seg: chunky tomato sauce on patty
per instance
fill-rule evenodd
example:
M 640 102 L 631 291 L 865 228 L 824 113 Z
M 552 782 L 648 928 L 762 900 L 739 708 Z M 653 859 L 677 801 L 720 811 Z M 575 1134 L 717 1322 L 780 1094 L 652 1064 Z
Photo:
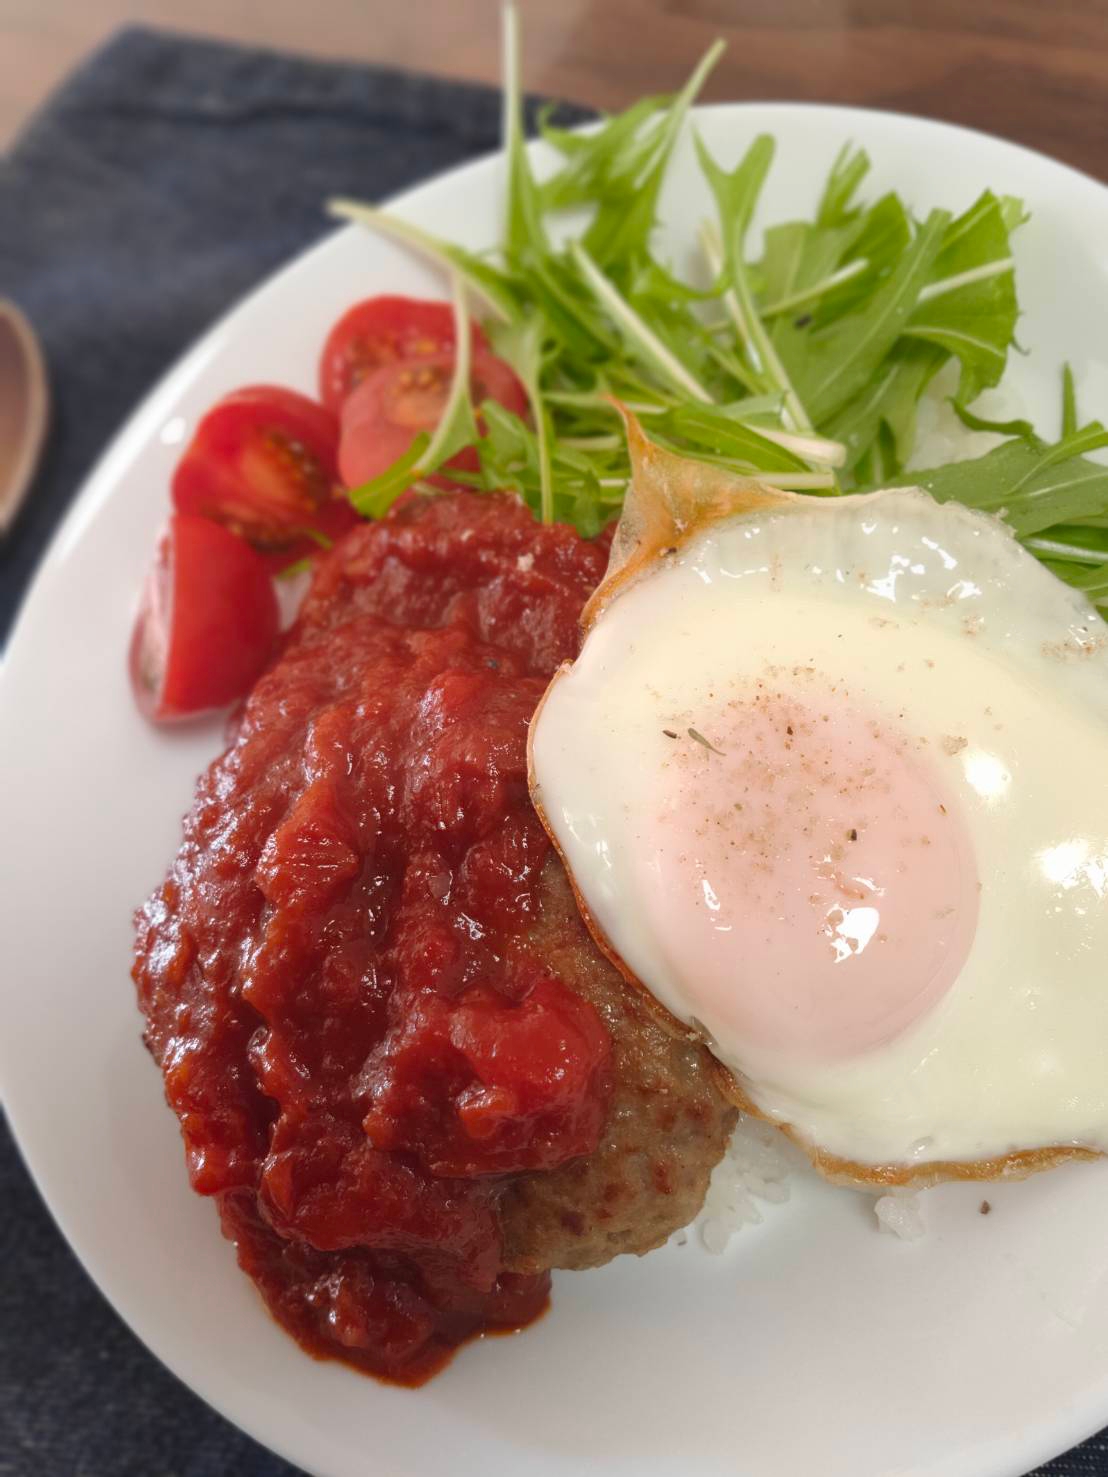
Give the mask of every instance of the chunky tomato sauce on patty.
M 201 780 L 170 875 L 138 914 L 135 977 L 150 1046 L 181 1124 L 193 1188 L 218 1200 L 224 1229 L 275 1316 L 308 1349 L 411 1384 L 426 1378 L 474 1331 L 525 1323 L 545 1306 L 548 1276 L 505 1271 L 496 1203 L 513 1176 L 551 1170 L 596 1148 L 612 1089 L 611 1033 L 596 1008 L 562 981 L 527 939 L 549 842 L 527 799 L 526 725 L 556 665 L 576 653 L 580 607 L 604 571 L 608 547 L 562 526 L 541 527 L 515 499 L 458 492 L 429 500 L 409 495 L 384 522 L 357 527 L 322 562 L 296 625 L 235 721 L 229 748 Z

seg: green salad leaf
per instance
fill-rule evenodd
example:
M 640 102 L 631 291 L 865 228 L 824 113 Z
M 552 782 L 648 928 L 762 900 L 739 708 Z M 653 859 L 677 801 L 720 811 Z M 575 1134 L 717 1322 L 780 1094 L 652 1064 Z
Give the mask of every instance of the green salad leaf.
M 885 485 L 921 484 L 936 497 L 995 513 L 1053 571 L 1108 609 L 1108 467 L 1094 458 L 1108 443 L 1099 421 L 1080 425 L 1073 373 L 1063 370 L 1061 437 L 1049 442 L 1024 419 L 992 420 L 973 404 L 982 392 L 1003 383 L 1019 314 L 1012 238 L 1027 218 L 1022 201 L 989 191 L 918 217 L 894 191 L 866 199 L 870 158 L 847 142 L 834 158 L 812 217 L 759 226 L 758 209 L 774 163 L 775 140 L 767 134 L 738 139 L 731 160 L 716 158 L 695 130 L 692 143 L 712 214 L 698 226 L 701 260 L 676 266 L 658 255 L 655 228 L 663 188 L 694 103 L 723 47 L 713 45 L 678 94 L 649 97 L 583 131 L 567 131 L 540 114 L 545 157 L 526 147 L 516 10 L 508 4 L 504 21 L 504 218 L 499 250 L 478 255 L 378 208 L 347 200 L 331 202 L 334 213 L 398 239 L 444 268 L 454 286 L 455 314 L 479 313 L 496 352 L 512 365 L 530 401 L 526 422 L 493 402 L 470 406 L 468 368 L 458 367 L 442 422 L 377 479 L 350 494 L 360 512 L 379 517 L 403 489 L 435 472 L 464 444 L 477 449 L 478 471 L 449 475 L 483 491 L 514 487 L 542 521 L 566 520 L 591 535 L 619 511 L 630 471 L 615 402 L 634 410 L 661 445 L 756 476 L 770 485 L 828 495 Z M 958 374 L 952 409 L 966 427 L 1005 438 L 983 456 L 916 472 L 917 409 L 936 376 L 948 366 Z
M 1008 247 L 1009 231 L 1024 218 L 1016 201 L 999 199 L 987 190 L 967 212 L 949 225 L 934 264 L 933 277 L 922 287 L 916 307 L 905 327 L 906 336 L 942 346 L 960 362 L 961 372 L 957 400 L 968 405 L 982 389 L 997 385 L 1004 372 L 1018 314 L 1014 282 L 1014 265 Z
M 826 324 L 794 331 L 781 349 L 791 367 L 798 388 L 817 423 L 829 418 L 870 385 L 905 330 L 941 245 L 949 217 L 945 211 L 933 211 L 900 255 L 893 269 L 864 302 Z
M 1087 453 L 1108 447 L 1108 431 L 1096 421 L 1051 445 L 1032 434 L 1013 437 L 983 456 L 929 470 L 919 470 L 892 480 L 892 485 L 920 485 L 940 501 L 955 500 L 974 508 L 1000 515 L 1021 539 L 1102 512 L 1108 499 L 1108 467 L 1089 460 Z
M 583 241 L 584 248 L 602 269 L 607 267 L 618 283 L 640 255 L 647 255 L 665 172 L 688 111 L 725 46 L 717 41 L 703 57 L 684 88 L 672 101 L 665 101 L 655 117 L 636 129 L 627 150 L 605 152 L 607 167 L 601 174 L 589 201 L 583 201 L 596 209 Z M 590 150 L 587 143 L 584 151 L 586 158 Z
M 1048 559 L 1043 560 L 1057 574 L 1068 583 L 1081 590 L 1092 603 L 1103 608 L 1108 607 L 1108 560 L 1093 568 L 1083 568 L 1079 570 L 1072 564 L 1059 565 Z

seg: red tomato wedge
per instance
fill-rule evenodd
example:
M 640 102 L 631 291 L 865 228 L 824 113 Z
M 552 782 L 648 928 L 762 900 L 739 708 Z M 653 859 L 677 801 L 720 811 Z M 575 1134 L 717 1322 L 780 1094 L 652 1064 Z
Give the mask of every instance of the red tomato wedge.
M 202 515 L 224 524 L 259 549 L 269 552 L 293 550 L 313 531 L 333 539 L 357 520 L 337 483 L 338 421 L 329 410 L 299 393 L 279 387 L 259 386 L 241 389 L 224 397 L 201 421 L 172 478 L 172 499 L 177 512 Z
M 148 573 L 130 646 L 130 675 L 139 709 L 153 721 L 174 721 L 229 704 L 249 690 L 267 662 L 278 630 L 278 608 L 273 586 L 263 558 L 233 532 L 204 516 L 174 513 L 159 540 L 152 567 Z
M 339 453 L 339 472 L 346 487 L 355 488 L 382 473 L 407 451 L 417 433 L 436 427 L 447 400 L 454 367 L 453 351 L 415 360 L 402 361 L 376 371 L 350 395 L 343 409 Z M 474 405 L 491 398 L 522 418 L 528 410 L 527 393 L 508 364 L 485 350 L 473 356 L 470 385 Z M 449 464 L 473 471 L 477 466 L 475 451 L 466 447 Z
M 449 303 L 386 295 L 363 300 L 347 311 L 331 329 L 322 352 L 319 370 L 320 393 L 324 404 L 337 415 L 350 393 L 376 370 L 402 360 L 434 356 L 452 350 L 456 340 L 453 310 Z M 487 340 L 476 323 L 472 327 L 472 350 L 488 350 Z

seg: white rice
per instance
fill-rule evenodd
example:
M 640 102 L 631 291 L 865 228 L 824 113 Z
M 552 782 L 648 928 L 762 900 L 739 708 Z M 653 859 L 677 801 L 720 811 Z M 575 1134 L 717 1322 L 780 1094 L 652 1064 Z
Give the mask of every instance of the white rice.
M 904 1240 L 917 1240 L 924 1236 L 926 1229 L 922 1214 L 921 1194 L 912 1192 L 898 1191 L 877 1199 L 874 1207 L 879 1229 Z
M 742 1114 L 725 1154 L 712 1173 L 704 1204 L 692 1227 L 678 1232 L 670 1239 L 677 1247 L 688 1244 L 691 1229 L 708 1252 L 722 1255 L 734 1235 L 747 1226 L 763 1223 L 763 1207 L 782 1205 L 789 1200 L 792 1176 L 815 1174 L 806 1156 L 778 1129 L 758 1119 Z M 874 1228 L 905 1240 L 916 1240 L 925 1234 L 920 1194 L 900 1189 L 879 1197 L 868 1192 L 843 1189 L 842 1194 L 861 1193 L 873 1202 L 876 1219 Z
M 957 389 L 959 373 L 957 363 L 951 362 L 936 375 L 918 404 L 915 445 L 906 470 L 934 468 L 952 462 L 982 456 L 1004 440 L 1003 436 L 987 432 L 976 432 L 967 428 L 956 415 L 949 401 Z M 1007 388 L 985 391 L 973 403 L 973 412 L 984 418 L 1004 421 L 1027 416 L 1026 407 L 1014 392 Z
M 725 1154 L 713 1171 L 702 1210 L 695 1223 L 701 1242 L 708 1251 L 718 1254 L 725 1249 L 732 1235 L 747 1225 L 760 1223 L 763 1217 L 758 1203 L 781 1204 L 789 1198 L 789 1174 L 808 1166 L 804 1157 L 779 1130 L 757 1119 L 742 1114 Z

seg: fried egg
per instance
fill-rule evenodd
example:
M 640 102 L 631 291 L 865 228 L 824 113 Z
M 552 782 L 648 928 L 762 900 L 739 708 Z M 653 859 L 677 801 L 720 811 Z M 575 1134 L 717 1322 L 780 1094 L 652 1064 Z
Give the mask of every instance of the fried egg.
M 1108 1151 L 1108 630 L 1090 605 L 1036 562 L 998 520 L 908 488 L 825 500 L 770 492 L 654 448 L 630 425 L 635 477 L 607 578 L 588 606 L 581 655 L 556 675 L 530 728 L 531 791 L 598 943 L 661 1007 L 708 1041 L 742 1106 L 785 1128 L 831 1176 L 874 1184 L 1024 1172 L 1065 1158 Z

